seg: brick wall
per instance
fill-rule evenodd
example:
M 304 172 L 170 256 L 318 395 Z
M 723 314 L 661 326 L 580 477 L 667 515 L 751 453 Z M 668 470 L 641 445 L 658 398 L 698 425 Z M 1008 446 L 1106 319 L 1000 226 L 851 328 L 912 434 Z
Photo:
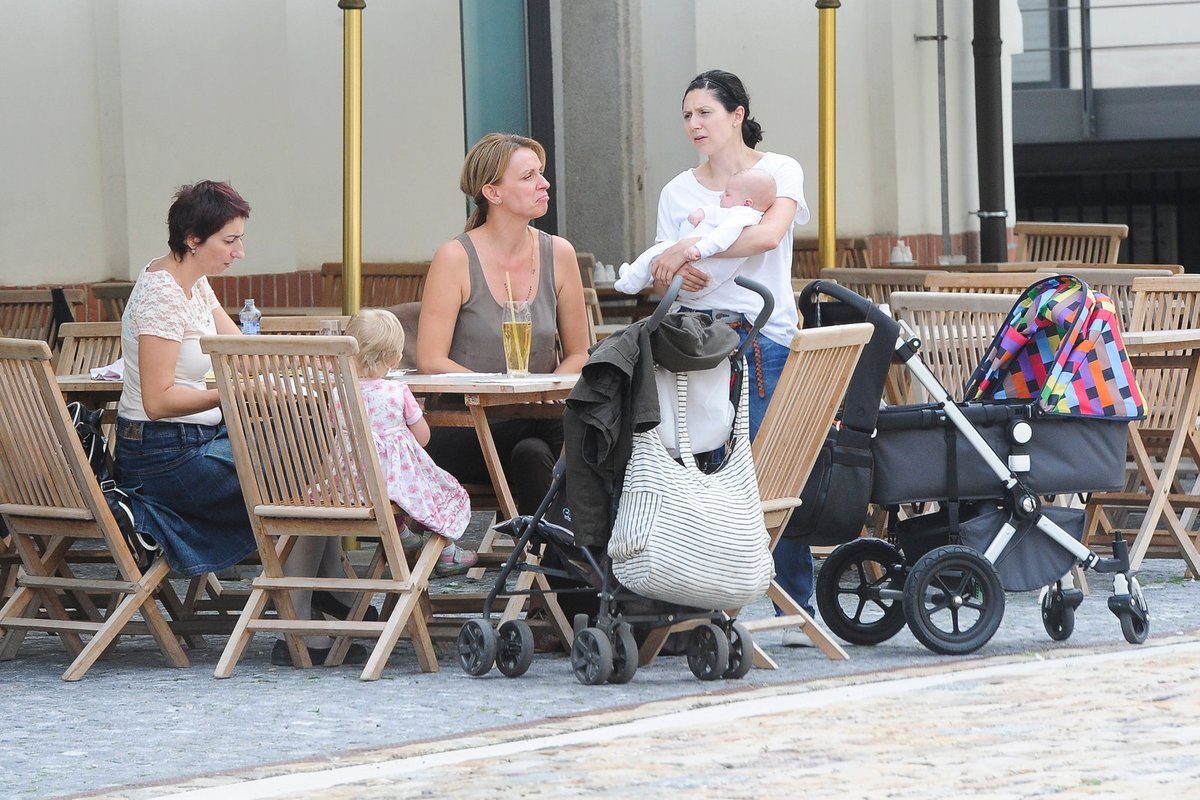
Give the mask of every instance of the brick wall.
M 226 307 L 241 306 L 245 298 L 252 297 L 260 308 L 323 306 L 322 298 L 321 275 L 316 270 L 303 272 L 223 276 L 209 279 L 217 299 Z M 89 292 L 87 302 L 76 311 L 76 321 L 104 321 L 99 303 Z M 89 283 L 63 284 L 63 288 L 89 288 Z M 3 288 L 52 288 L 48 283 L 30 286 L 15 286 Z

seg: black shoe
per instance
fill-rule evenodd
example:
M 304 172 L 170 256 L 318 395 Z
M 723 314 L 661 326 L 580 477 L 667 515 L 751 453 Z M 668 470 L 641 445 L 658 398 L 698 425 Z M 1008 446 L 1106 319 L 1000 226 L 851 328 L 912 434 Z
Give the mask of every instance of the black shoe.
M 330 591 L 313 591 L 311 604 L 313 609 L 323 614 L 342 620 L 346 620 L 350 612 L 350 607 L 338 600 Z M 373 606 L 368 606 L 363 618 L 364 622 L 377 622 L 379 618 L 378 610 Z
M 286 641 L 282 639 L 276 639 L 271 655 L 271 664 L 275 666 L 294 666 Z M 363 645 L 352 642 L 342 663 L 346 665 L 360 665 L 365 663 L 369 656 L 369 651 Z M 308 654 L 314 666 L 321 666 L 329 654 L 331 648 L 318 648 L 308 647 Z

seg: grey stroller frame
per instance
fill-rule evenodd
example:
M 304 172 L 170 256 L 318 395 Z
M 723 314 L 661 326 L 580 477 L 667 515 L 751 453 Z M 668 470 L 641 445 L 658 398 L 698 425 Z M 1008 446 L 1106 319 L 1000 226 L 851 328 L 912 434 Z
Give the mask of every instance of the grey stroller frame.
M 623 684 L 632 680 L 639 666 L 639 652 L 634 630 L 666 628 L 685 621 L 697 623 L 688 634 L 686 657 L 690 671 L 700 680 L 741 679 L 753 666 L 754 645 L 750 632 L 723 609 L 692 608 L 643 597 L 619 584 L 606 551 L 579 545 L 560 510 L 566 495 L 565 458 L 558 459 L 550 488 L 533 516 L 519 516 L 495 526 L 516 541 L 484 602 L 481 619 L 469 619 L 461 628 L 456 644 L 457 661 L 465 672 L 476 677 L 486 675 L 494 664 L 506 677 L 520 677 L 531 667 L 534 653 L 534 636 L 525 619 L 502 619 L 496 628 L 492 620 L 498 600 L 552 594 L 559 598 L 593 598 L 595 610 L 572 615 L 571 669 L 582 685 Z M 739 276 L 735 283 L 758 294 L 764 303 L 743 343 L 729 356 L 732 381 L 729 399 L 736 404 L 740 396 L 745 354 L 774 309 L 774 299 L 764 286 Z M 533 572 L 556 580 L 549 593 L 537 588 L 523 590 L 510 587 L 510 581 L 521 572 Z M 683 282 L 676 276 L 645 326 L 652 331 L 666 316 Z M 611 533 L 616 509 L 612 508 L 608 528 Z
M 1030 403 L 957 403 L 920 357 L 920 342 L 911 330 L 847 288 L 819 281 L 807 286 L 801 297 L 801 309 L 815 309 L 817 294 L 835 298 L 830 310 L 838 323 L 865 320 L 877 327 L 872 343 L 892 341 L 892 355 L 934 399 L 929 405 L 897 409 L 912 418 L 935 417 L 939 424 L 928 426 L 927 435 L 946 441 L 948 479 L 957 480 L 955 437 L 959 437 L 972 458 L 971 469 L 995 477 L 994 492 L 959 504 L 957 492 L 943 488 L 922 499 L 944 502 L 948 494 L 953 500 L 939 517 L 924 515 L 899 523 L 898 529 L 910 522 L 910 536 L 897 536 L 898 543 L 875 537 L 855 539 L 839 546 L 825 561 L 818 576 L 816 595 L 822 618 L 832 632 L 851 643 L 873 645 L 889 639 L 907 624 L 915 637 L 929 649 L 942 654 L 967 654 L 987 644 L 998 628 L 1004 613 L 1005 589 L 1019 591 L 1046 586 L 1041 601 L 1043 624 L 1052 639 L 1069 638 L 1083 593 L 1073 585 L 1068 570 L 1072 564 L 1113 576 L 1113 591 L 1107 605 L 1118 618 L 1126 641 L 1142 644 L 1149 634 L 1149 613 L 1135 573 L 1130 568 L 1128 544 L 1118 530 L 1113 537 L 1113 558 L 1103 558 L 1081 543 L 1083 511 L 1043 506 L 1041 495 L 1062 491 L 1090 491 L 1106 487 L 1082 486 L 1045 491 L 1009 466 L 972 420 L 992 413 L 1006 419 L 1006 438 L 1018 452 L 1030 440 L 1035 426 L 1045 420 Z M 882 372 L 870 380 L 851 383 L 842 420 L 857 415 L 871 423 L 894 408 L 863 414 L 881 395 L 867 396 L 882 384 Z M 1034 572 L 1037 585 L 1029 586 L 1018 573 L 1014 585 L 1005 586 L 997 567 L 1007 558 Z M 861 369 L 887 372 L 880 356 L 875 363 L 860 362 Z M 1119 436 L 1117 468 L 1124 472 L 1124 436 Z M 1124 430 L 1115 422 L 1099 422 L 1120 434 Z M 866 433 L 878 436 L 883 425 Z

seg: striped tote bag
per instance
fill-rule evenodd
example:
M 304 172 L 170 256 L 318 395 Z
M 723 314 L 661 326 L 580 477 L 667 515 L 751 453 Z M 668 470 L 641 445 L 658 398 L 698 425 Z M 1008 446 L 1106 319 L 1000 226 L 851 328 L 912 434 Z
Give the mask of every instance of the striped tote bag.
M 683 413 L 677 413 L 677 438 L 682 463 L 676 462 L 665 449 L 656 430 L 635 433 L 616 520 L 607 550 L 617 579 L 630 590 L 645 597 L 695 608 L 720 609 L 743 607 L 765 595 L 775 570 L 764 523 L 748 433 L 748 380 L 743 380 L 731 441 L 724 461 L 716 471 L 706 475 L 696 467 Z M 677 374 L 677 409 L 686 409 L 687 374 Z

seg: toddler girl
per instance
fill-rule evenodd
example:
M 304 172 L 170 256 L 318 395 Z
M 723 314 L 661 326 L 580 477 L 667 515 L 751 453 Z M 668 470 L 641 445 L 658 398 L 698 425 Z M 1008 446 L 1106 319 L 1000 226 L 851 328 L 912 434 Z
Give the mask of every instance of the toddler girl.
M 346 333 L 357 340 L 359 347 L 355 360 L 369 425 L 372 431 L 389 498 L 411 518 L 432 532 L 449 540 L 435 568 L 435 575 L 445 576 L 463 573 L 477 563 L 476 553 L 457 546 L 454 541 L 461 537 L 471 519 L 468 493 L 453 476 L 436 465 L 424 449 L 430 438 L 430 428 L 410 389 L 403 382 L 386 379 L 386 373 L 400 362 L 405 341 L 404 330 L 395 315 L 385 309 L 364 309 L 349 321 Z M 421 538 L 404 527 L 401 540 L 406 550 L 419 548 Z

